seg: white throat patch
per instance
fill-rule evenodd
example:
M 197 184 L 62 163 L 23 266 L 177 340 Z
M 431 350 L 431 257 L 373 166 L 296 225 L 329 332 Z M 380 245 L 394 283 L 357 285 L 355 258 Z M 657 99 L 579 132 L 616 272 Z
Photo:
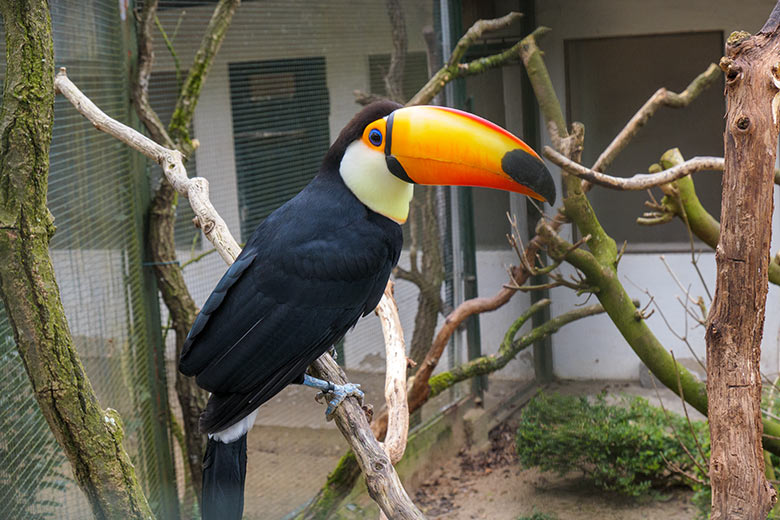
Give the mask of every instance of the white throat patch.
M 373 149 L 360 140 L 350 144 L 346 149 L 339 168 L 340 175 L 347 186 L 358 199 L 370 209 L 400 224 L 404 223 L 408 217 L 409 205 L 413 195 L 413 185 L 399 179 L 388 170 L 385 160 L 385 155 L 381 150 Z

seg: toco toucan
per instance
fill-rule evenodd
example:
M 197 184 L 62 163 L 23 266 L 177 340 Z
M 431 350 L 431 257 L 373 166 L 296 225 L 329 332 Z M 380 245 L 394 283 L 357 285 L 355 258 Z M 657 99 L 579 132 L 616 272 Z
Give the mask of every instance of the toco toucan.
M 480 186 L 518 192 L 552 204 L 555 199 L 555 183 L 540 157 L 517 137 L 483 118 L 449 108 L 430 106 L 403 107 L 387 100 L 366 106 L 347 124 L 326 154 L 317 176 L 296 196 L 267 217 L 252 234 L 240 255 L 225 273 L 195 319 L 180 355 L 179 370 L 187 376 L 195 376 L 199 386 L 212 393 L 199 424 L 209 438 L 203 465 L 203 519 L 241 519 L 246 465 L 246 434 L 254 422 L 258 407 L 290 384 L 306 384 L 333 395 L 328 414 L 348 395 L 363 397 L 357 385 L 338 385 L 306 375 L 307 367 L 377 306 L 402 247 L 401 225 L 407 218 L 414 184 Z

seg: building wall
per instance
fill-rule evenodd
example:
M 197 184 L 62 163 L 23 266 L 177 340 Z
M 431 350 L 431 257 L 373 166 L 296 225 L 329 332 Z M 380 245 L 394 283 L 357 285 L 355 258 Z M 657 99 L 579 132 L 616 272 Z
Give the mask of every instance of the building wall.
M 330 105 L 331 140 L 357 110 L 352 91 L 369 89 L 368 55 L 389 52 L 390 37 L 385 6 L 374 1 L 314 3 L 301 0 L 285 3 L 245 2 L 238 12 L 206 84 L 195 117 L 195 134 L 202 143 L 197 155 L 198 173 L 211 180 L 212 200 L 231 228 L 239 230 L 228 73 L 229 62 L 325 55 Z M 554 29 L 541 43 L 555 88 L 566 110 L 564 43 L 567 39 L 712 30 L 728 33 L 741 27 L 754 31 L 762 25 L 773 3 L 753 0 L 711 9 L 709 1 L 695 0 L 682 4 L 665 0 L 650 2 L 547 0 L 537 3 L 537 23 Z M 601 315 L 564 328 L 553 339 L 555 375 L 565 378 L 604 378 L 637 379 L 640 362 L 607 318 Z M 678 335 L 686 328 L 684 314 L 675 297 L 683 294 L 655 254 L 627 254 L 621 263 L 620 275 L 630 294 L 646 303 L 649 289 Z M 362 345 L 354 355 L 347 355 L 348 367 L 380 371 L 384 356 L 378 319 L 367 316 L 347 338 L 348 353 L 350 343 Z M 478 294 L 492 296 L 506 281 L 506 266 L 517 261 L 509 249 L 492 246 L 478 251 Z M 528 306 L 528 297 L 518 294 L 504 309 L 480 316 L 483 353 L 496 353 L 508 325 Z M 189 8 L 175 40 L 181 63 L 189 63 L 209 16 L 210 8 Z M 185 269 L 197 303 L 202 304 L 224 270 L 220 259 L 214 255 Z M 521 119 L 518 88 L 519 66 L 504 69 L 496 81 L 503 87 L 505 111 L 503 124 L 519 134 Z M 778 372 L 778 336 L 777 289 L 771 286 L 766 326 L 763 367 L 767 373 Z M 432 20 L 430 2 L 405 2 L 410 52 L 425 50 L 420 28 Z M 692 283 L 692 294 L 706 296 L 690 263 L 690 253 L 678 250 L 663 253 L 684 286 Z M 408 283 L 398 282 L 397 299 L 409 342 L 416 306 L 416 289 Z M 660 340 L 680 358 L 693 357 L 656 312 L 647 322 Z M 583 301 L 567 289 L 553 290 L 552 316 L 567 311 Z M 531 359 L 525 354 L 496 375 L 509 378 L 530 378 L 533 373 Z M 688 320 L 688 339 L 699 357 L 704 358 L 703 328 Z M 714 291 L 714 255 L 705 251 L 698 262 L 710 291 Z M 161 12 L 162 24 L 170 30 L 178 23 L 179 11 Z M 172 61 L 165 52 L 158 50 L 157 70 L 172 70 Z M 511 204 L 514 213 L 524 215 L 524 200 L 513 198 Z
M 551 27 L 552 31 L 540 42 L 554 87 L 566 114 L 564 40 L 571 39 L 699 31 L 723 31 L 724 39 L 734 30 L 758 31 L 775 5 L 771 0 L 748 0 L 740 2 L 717 2 L 694 0 L 683 2 L 660 0 L 646 2 L 614 0 L 545 0 L 536 2 L 537 24 Z M 608 319 L 601 315 L 564 328 L 553 339 L 555 375 L 564 378 L 607 378 L 634 379 L 638 377 L 639 361 Z M 645 290 L 651 293 L 676 332 L 683 336 L 686 329 L 685 313 L 675 297 L 684 295 L 660 261 L 660 253 L 629 254 L 620 261 L 619 277 L 630 295 L 646 304 L 649 298 Z M 779 297 L 780 289 L 770 284 L 762 356 L 762 371 L 775 374 L 778 370 L 778 333 L 780 329 Z M 691 265 L 690 251 L 662 253 L 684 287 L 692 286 L 691 295 L 707 297 L 697 275 Z M 678 359 L 693 358 L 685 344 L 668 329 L 660 313 L 656 312 L 648 321 L 649 326 L 667 349 L 673 350 Z M 566 289 L 555 289 L 552 293 L 554 315 L 564 312 L 583 300 Z M 699 266 L 711 292 L 715 290 L 715 267 L 714 254 L 706 249 L 699 259 Z M 699 358 L 704 360 L 704 329 L 689 319 L 687 323 L 689 340 Z M 777 251 L 780 241 L 775 234 L 771 251 Z M 647 70 L 647 81 L 653 82 L 653 70 Z M 772 223 L 777 226 L 779 217 L 776 212 Z M 621 194 L 615 193 L 615 202 L 619 203 Z M 691 78 L 701 71 L 692 69 Z M 638 172 L 647 165 L 637 165 Z

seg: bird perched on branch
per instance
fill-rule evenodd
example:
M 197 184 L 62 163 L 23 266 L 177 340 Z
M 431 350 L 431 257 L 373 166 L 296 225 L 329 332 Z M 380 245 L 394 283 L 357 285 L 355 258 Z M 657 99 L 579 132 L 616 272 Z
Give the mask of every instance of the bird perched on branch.
M 209 436 L 203 467 L 203 519 L 240 520 L 243 510 L 243 491 L 246 469 L 246 435 L 254 421 L 259 407 L 289 384 L 305 384 L 332 396 L 326 412 L 329 416 L 347 396 L 363 397 L 358 384 L 337 385 L 308 376 L 307 367 L 377 306 L 402 247 L 401 225 L 407 218 L 414 184 L 480 186 L 518 192 L 552 204 L 555 199 L 555 183 L 540 157 L 516 136 L 482 118 L 453 109 L 431 106 L 403 107 L 387 100 L 367 105 L 345 127 L 327 153 L 317 176 L 296 196 L 265 219 L 248 240 L 243 251 L 225 273 L 199 313 L 183 347 L 178 367 L 183 374 L 196 377 L 197 384 L 212 393 L 199 424 Z

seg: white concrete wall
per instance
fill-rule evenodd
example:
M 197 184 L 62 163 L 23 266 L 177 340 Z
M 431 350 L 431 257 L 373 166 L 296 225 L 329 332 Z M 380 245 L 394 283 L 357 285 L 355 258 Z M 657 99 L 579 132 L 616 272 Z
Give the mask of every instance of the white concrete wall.
M 507 304 L 493 312 L 485 313 L 480 316 L 480 330 L 482 353 L 487 355 L 496 354 L 509 326 L 530 306 L 530 298 L 528 294 L 518 292 Z M 477 261 L 478 295 L 489 297 L 500 291 L 504 284 L 508 281 L 507 270 L 509 266 L 518 264 L 517 256 L 514 252 L 507 250 L 477 251 Z M 490 376 L 495 378 L 529 380 L 534 377 L 534 366 L 531 346 L 500 370 Z M 530 320 L 520 329 L 516 339 L 531 330 Z
M 714 2 L 706 0 L 689 0 L 682 2 L 670 0 L 636 1 L 614 0 L 543 0 L 536 3 L 538 25 L 550 26 L 553 30 L 540 42 L 553 84 L 566 112 L 564 41 L 568 39 L 715 30 L 724 32 L 724 39 L 734 30 L 758 31 L 775 5 L 772 0 L 747 0 L 739 2 Z M 634 379 L 638 377 L 639 360 L 607 317 L 602 316 L 588 319 L 562 329 L 554 338 L 554 370 L 557 377 L 578 379 L 603 378 Z M 649 298 L 643 291 L 648 290 L 665 312 L 666 317 L 678 334 L 683 335 L 685 327 L 684 313 L 675 296 L 684 296 L 655 254 L 626 254 L 621 262 L 619 272 L 621 281 L 631 295 L 646 304 Z M 770 285 L 762 357 L 762 371 L 775 374 L 778 370 L 780 290 Z M 694 297 L 707 297 L 690 262 L 690 253 L 668 253 L 664 256 L 685 287 L 691 286 Z M 685 344 L 676 338 L 656 312 L 647 322 L 661 342 L 679 358 L 693 358 Z M 552 291 L 553 315 L 564 312 L 583 300 L 565 288 Z M 708 252 L 700 256 L 699 266 L 712 293 L 715 289 L 715 268 L 714 253 Z M 704 361 L 704 328 L 688 320 L 688 338 L 698 356 Z M 780 241 L 775 232 L 772 251 L 777 251 Z M 776 230 L 779 218 L 776 210 L 773 222 Z M 652 70 L 647 73 L 648 81 L 652 81 Z

